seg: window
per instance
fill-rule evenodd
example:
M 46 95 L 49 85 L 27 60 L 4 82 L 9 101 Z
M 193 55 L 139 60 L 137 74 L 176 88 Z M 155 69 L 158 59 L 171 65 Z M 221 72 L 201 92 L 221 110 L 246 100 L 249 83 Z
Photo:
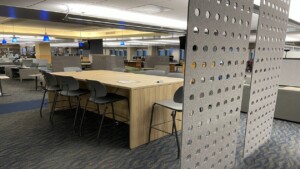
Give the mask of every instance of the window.
M 148 56 L 148 50 L 143 50 L 143 56 Z
M 180 60 L 184 60 L 185 56 L 185 50 L 184 49 L 180 49 Z

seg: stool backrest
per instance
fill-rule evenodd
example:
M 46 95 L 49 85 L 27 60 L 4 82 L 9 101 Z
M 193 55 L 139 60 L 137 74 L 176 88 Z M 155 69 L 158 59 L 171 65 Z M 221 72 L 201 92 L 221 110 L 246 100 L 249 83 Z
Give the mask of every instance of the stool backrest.
M 106 88 L 101 82 L 92 80 L 86 80 L 89 91 L 90 89 L 91 95 L 90 97 L 92 98 L 103 97 L 107 95 L 107 90 Z
M 45 85 L 49 87 L 50 86 L 54 86 L 58 85 L 57 81 L 54 75 L 51 74 L 44 71 L 42 73 L 44 77 L 46 85 L 45 83 Z
M 77 90 L 79 89 L 79 85 L 78 81 L 74 78 L 69 76 L 56 76 L 56 78 L 60 87 L 61 90 L 64 91 L 72 91 Z
M 181 87 L 177 89 L 174 95 L 173 100 L 174 102 L 179 103 L 183 103 L 183 97 L 184 91 L 183 90 L 183 86 L 181 86 Z

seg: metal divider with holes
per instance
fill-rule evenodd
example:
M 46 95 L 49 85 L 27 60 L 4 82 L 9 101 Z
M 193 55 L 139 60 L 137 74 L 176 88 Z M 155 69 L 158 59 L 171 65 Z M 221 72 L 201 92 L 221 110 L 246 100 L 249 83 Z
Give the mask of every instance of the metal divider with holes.
M 287 26 L 290 0 L 261 0 L 256 42 L 255 55 L 254 61 L 250 94 L 250 99 L 246 131 L 244 155 L 246 157 L 252 154 L 257 149 L 267 141 L 268 141 L 271 136 L 272 127 L 276 102 L 278 90 L 279 77 L 281 64 L 284 53 L 284 48 Z
M 182 143 L 181 168 L 185 169 L 190 168 L 208 169 L 212 168 L 217 169 L 232 168 L 235 163 L 235 158 L 237 135 L 239 127 L 241 100 L 246 62 L 248 55 L 248 51 L 250 28 L 252 16 L 253 0 L 189 0 L 188 24 L 185 75 Z

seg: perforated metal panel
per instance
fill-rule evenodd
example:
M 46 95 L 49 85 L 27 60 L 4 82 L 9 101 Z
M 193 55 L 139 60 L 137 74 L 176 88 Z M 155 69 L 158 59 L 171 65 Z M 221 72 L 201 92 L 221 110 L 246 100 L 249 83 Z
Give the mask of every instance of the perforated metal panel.
M 252 153 L 268 140 L 271 135 L 274 114 L 278 89 L 279 76 L 282 59 L 284 53 L 283 48 L 284 48 L 288 18 L 289 4 L 290 0 L 261 0 L 260 13 L 257 34 L 256 47 L 250 94 L 250 99 L 247 123 L 244 156 L 246 157 Z
M 190 0 L 189 4 L 187 46 L 185 74 L 183 124 L 181 168 L 217 169 L 232 168 L 235 162 L 235 156 L 237 135 L 240 115 L 241 99 L 246 61 L 248 54 L 249 37 L 252 14 L 253 0 Z

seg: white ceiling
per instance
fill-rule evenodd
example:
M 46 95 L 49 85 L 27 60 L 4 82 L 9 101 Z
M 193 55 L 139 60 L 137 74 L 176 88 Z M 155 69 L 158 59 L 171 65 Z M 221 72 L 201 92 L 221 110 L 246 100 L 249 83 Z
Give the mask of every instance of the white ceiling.
M 187 25 L 187 18 L 188 0 L 0 0 L 0 4 L 5 5 L 21 7 L 35 9 L 67 13 L 68 9 L 71 14 L 91 16 L 110 19 L 140 23 L 151 25 L 167 27 L 181 29 L 186 29 Z M 161 7 L 168 8 L 168 10 L 161 12 L 149 14 L 138 12 L 133 11 L 132 9 L 147 5 L 155 5 Z M 291 19 L 295 20 L 300 22 L 300 16 L 298 7 L 300 6 L 300 0 L 291 0 L 291 4 L 290 15 Z M 252 23 L 252 30 L 256 29 L 257 25 L 257 15 L 254 13 Z M 260 0 L 254 0 L 255 4 L 259 5 Z M 294 32 L 295 37 L 300 34 Z M 300 37 L 297 36 L 297 41 L 300 41 Z

